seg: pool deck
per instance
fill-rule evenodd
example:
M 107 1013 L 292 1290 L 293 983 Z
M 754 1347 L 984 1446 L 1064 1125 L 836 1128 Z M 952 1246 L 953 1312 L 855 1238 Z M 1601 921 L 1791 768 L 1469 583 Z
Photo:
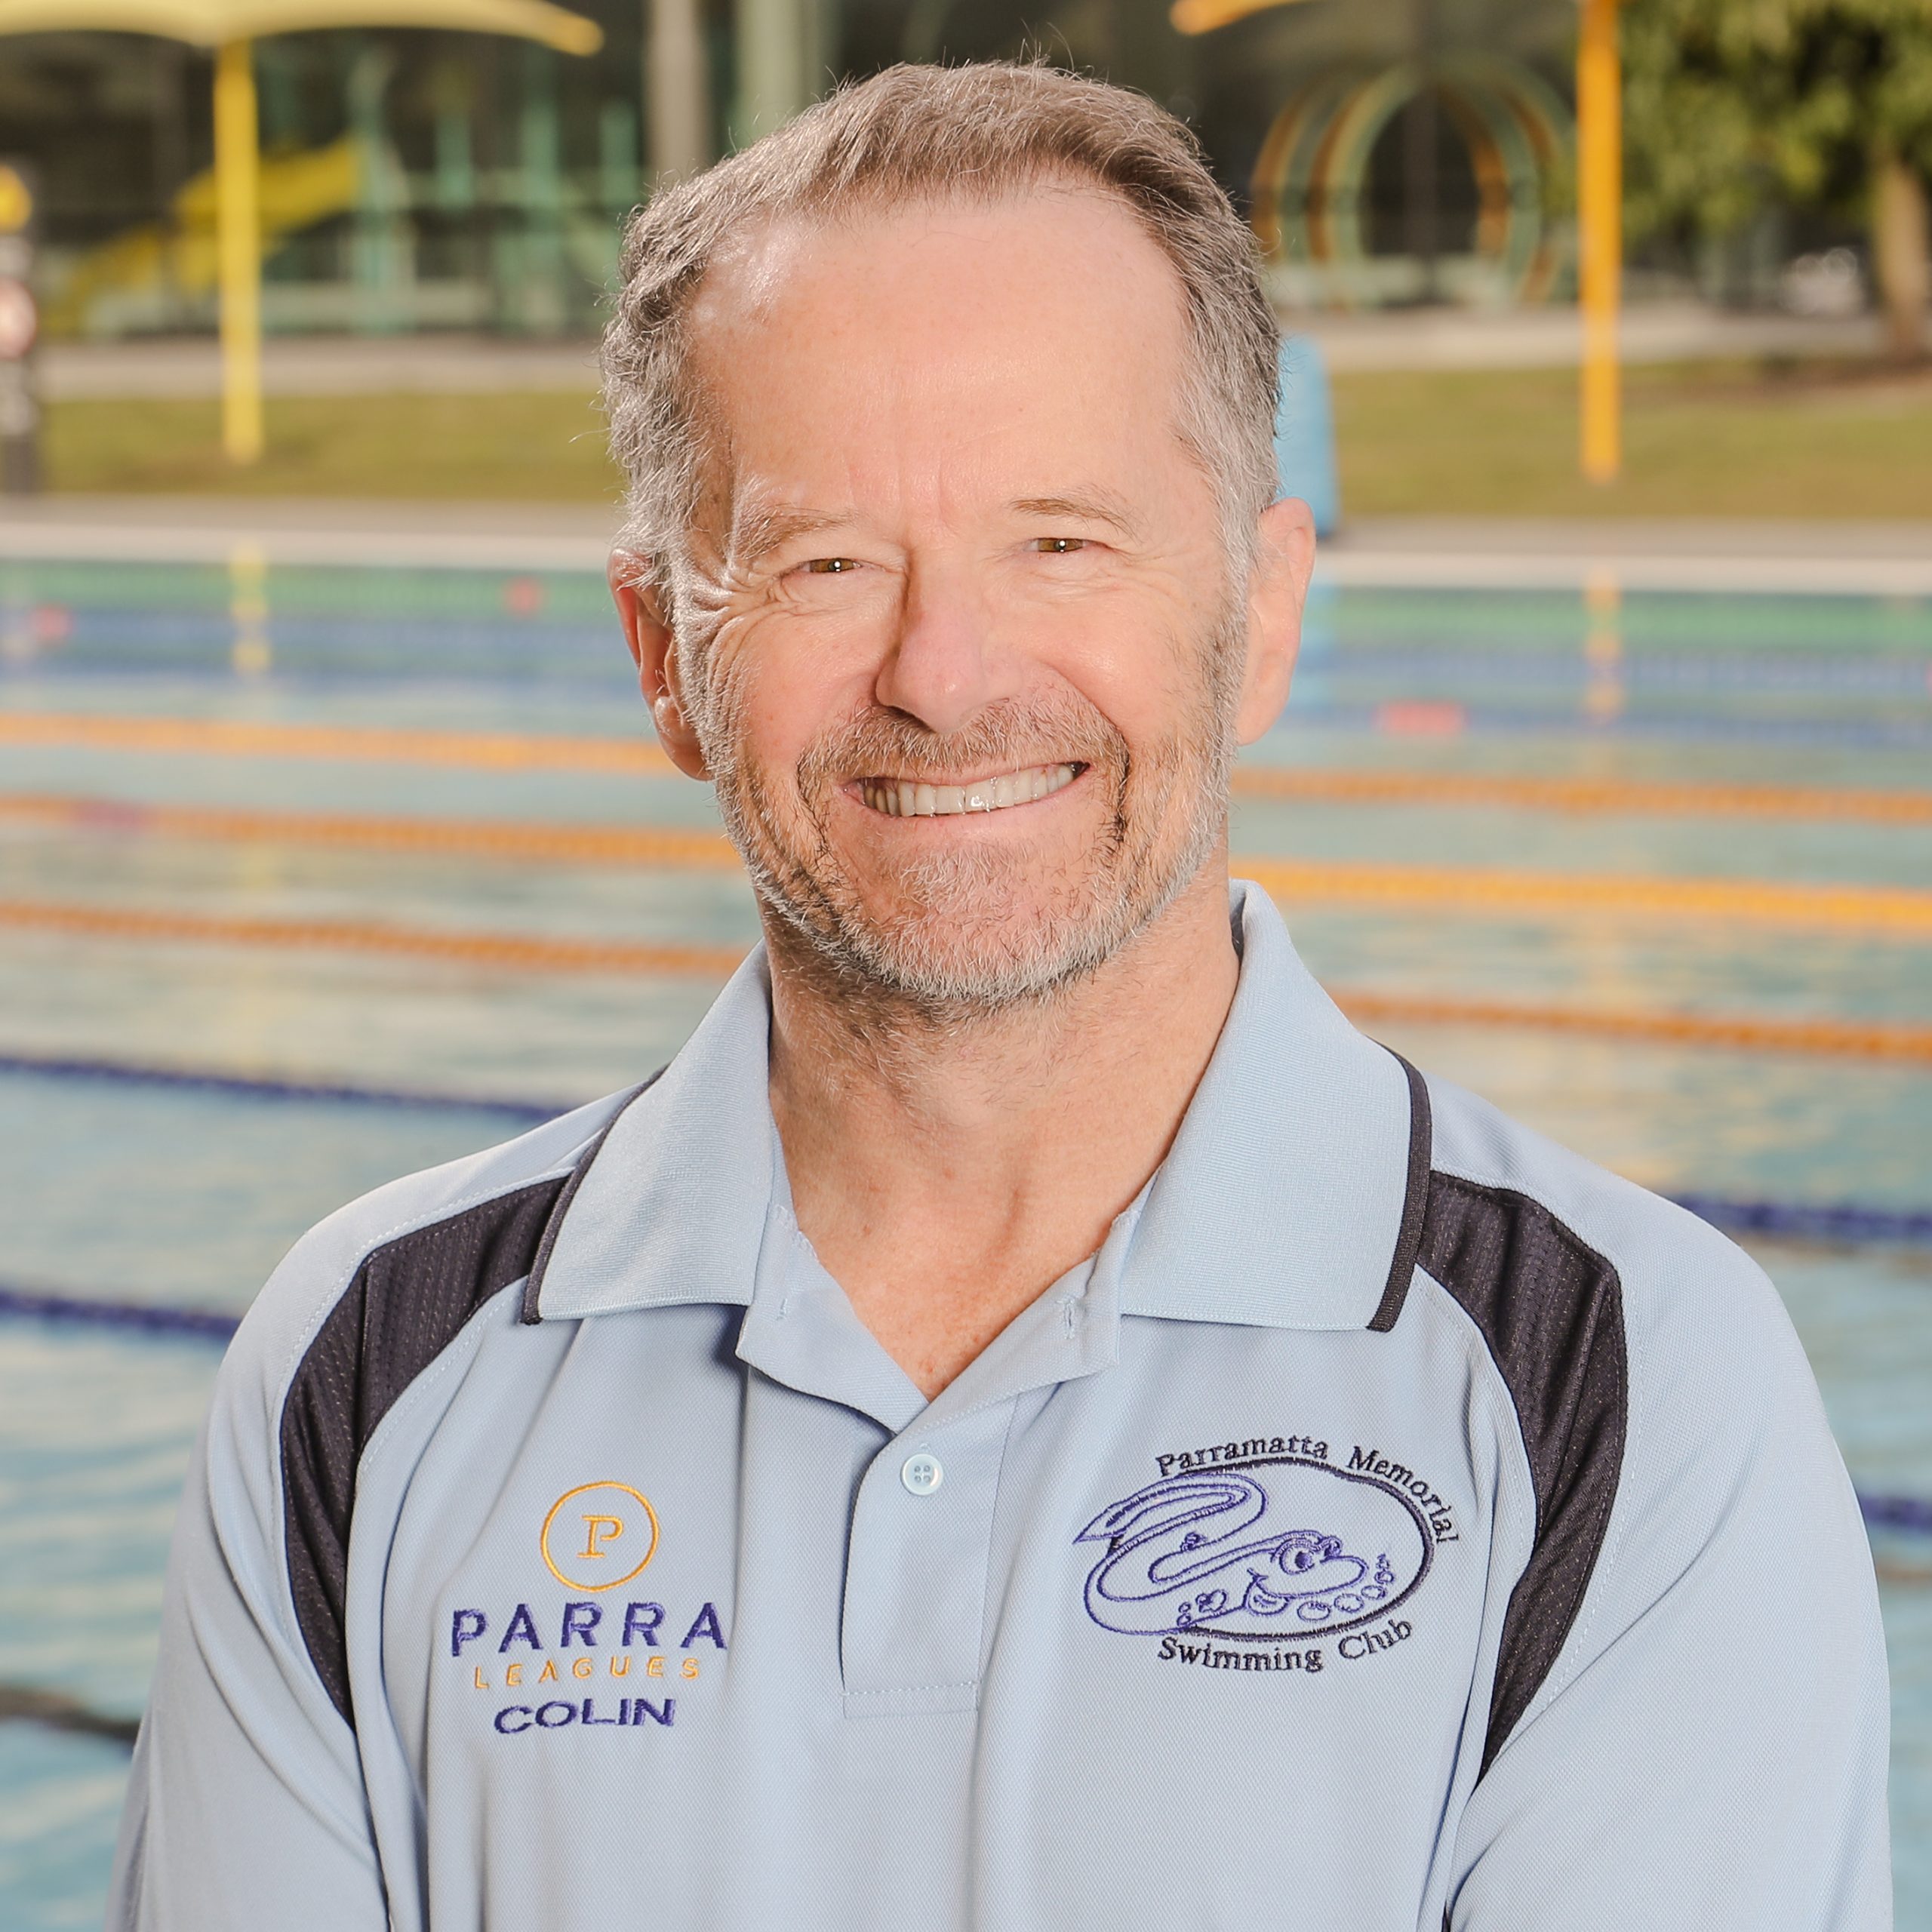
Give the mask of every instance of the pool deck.
M 1323 548 L 1321 571 L 1330 582 L 1343 585 L 1569 589 L 1604 582 L 1621 589 L 1932 597 L 1932 522 L 1406 518 L 1356 519 Z M 555 571 L 601 570 L 619 520 L 614 507 L 269 497 L 70 495 L 11 500 L 0 505 L 0 556 L 107 561 L 226 562 L 251 552 L 267 562 Z

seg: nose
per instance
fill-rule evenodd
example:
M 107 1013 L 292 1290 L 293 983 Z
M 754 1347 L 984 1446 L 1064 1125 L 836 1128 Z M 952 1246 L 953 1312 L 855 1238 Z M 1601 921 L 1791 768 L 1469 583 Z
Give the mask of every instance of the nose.
M 1019 694 L 1020 668 L 1001 638 L 988 600 L 965 563 L 918 561 L 908 573 L 895 635 L 879 671 L 874 691 L 879 703 L 912 717 L 934 734 L 949 734 L 963 728 L 989 706 Z

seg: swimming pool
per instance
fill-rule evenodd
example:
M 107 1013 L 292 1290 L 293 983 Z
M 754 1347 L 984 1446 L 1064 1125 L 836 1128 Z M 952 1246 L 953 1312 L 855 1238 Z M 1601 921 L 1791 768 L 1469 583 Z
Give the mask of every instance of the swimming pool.
M 0 562 L 0 1128 L 8 1234 L 0 1318 L 0 1922 L 25 1932 L 97 1923 L 131 1724 L 143 1701 L 173 1502 L 219 1352 L 219 1336 L 297 1232 L 355 1192 L 636 1078 L 675 1049 L 755 924 L 705 794 L 657 764 L 599 581 L 589 574 L 269 568 L 245 555 L 228 567 Z M 1281 897 L 1310 964 L 1380 1038 L 1605 1163 L 1740 1228 L 1791 1307 L 1874 1524 L 1895 1681 L 1895 1826 L 1901 1926 L 1932 1925 L 1932 1540 L 1914 1509 L 1932 1494 L 1932 603 L 1907 599 L 1635 594 L 1344 589 L 1320 594 L 1288 718 L 1243 764 L 1234 849 Z

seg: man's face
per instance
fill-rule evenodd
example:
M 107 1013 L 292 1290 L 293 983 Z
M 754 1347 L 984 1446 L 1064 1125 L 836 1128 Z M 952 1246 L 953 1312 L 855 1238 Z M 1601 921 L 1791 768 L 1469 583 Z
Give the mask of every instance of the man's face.
M 1220 847 L 1226 776 L 1250 641 L 1247 596 L 1229 578 L 1211 485 L 1176 434 L 1186 329 L 1177 278 L 1127 211 L 1099 193 L 1051 189 L 990 208 L 912 208 L 836 226 L 782 226 L 761 232 L 706 280 L 691 329 L 719 451 L 715 491 L 694 545 L 697 573 L 678 676 L 721 806 L 766 903 L 844 971 L 930 1006 L 990 1008 L 1041 992 L 1101 964 L 1159 915 Z

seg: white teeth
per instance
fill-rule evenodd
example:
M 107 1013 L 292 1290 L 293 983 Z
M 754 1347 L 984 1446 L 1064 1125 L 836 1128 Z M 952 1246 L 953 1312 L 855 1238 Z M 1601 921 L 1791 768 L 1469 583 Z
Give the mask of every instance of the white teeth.
M 1077 768 L 1069 763 L 1048 767 L 1032 768 L 978 781 L 965 786 L 929 784 L 906 780 L 868 779 L 860 783 L 860 794 L 867 806 L 886 815 L 904 817 L 958 815 L 962 813 L 993 811 L 1041 799 L 1072 782 Z

